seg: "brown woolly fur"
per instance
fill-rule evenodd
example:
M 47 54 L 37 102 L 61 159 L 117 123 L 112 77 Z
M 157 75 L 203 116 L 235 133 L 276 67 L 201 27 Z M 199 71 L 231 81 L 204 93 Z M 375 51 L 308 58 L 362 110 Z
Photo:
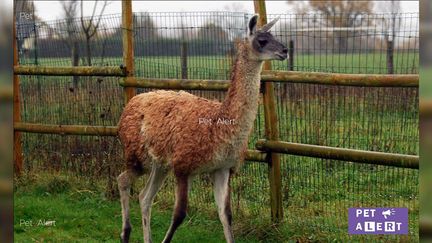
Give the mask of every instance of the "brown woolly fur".
M 147 167 L 152 163 L 159 163 L 170 169 L 178 176 L 183 176 L 212 171 L 223 168 L 238 168 L 244 156 L 248 138 L 257 110 L 259 95 L 259 81 L 262 61 L 257 60 L 256 55 L 246 40 L 245 40 L 237 44 L 238 54 L 232 73 L 231 85 L 226 98 L 222 103 L 201 98 L 185 92 L 159 91 L 146 93 L 135 96 L 127 105 L 121 117 L 119 125 L 119 136 L 125 150 L 128 168 L 141 173 L 142 168 Z

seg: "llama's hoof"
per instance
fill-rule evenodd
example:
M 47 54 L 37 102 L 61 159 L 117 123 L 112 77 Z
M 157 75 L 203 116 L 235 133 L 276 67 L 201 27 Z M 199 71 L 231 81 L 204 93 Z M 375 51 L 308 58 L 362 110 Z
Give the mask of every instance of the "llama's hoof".
M 123 231 L 120 236 L 120 239 L 122 243 L 127 243 L 129 242 L 130 232 L 131 234 L 131 229 L 132 228 L 128 227 L 124 229 L 123 230 Z
M 123 234 L 121 234 L 120 237 L 120 242 L 123 243 L 129 243 L 129 239 L 125 239 L 123 236 Z

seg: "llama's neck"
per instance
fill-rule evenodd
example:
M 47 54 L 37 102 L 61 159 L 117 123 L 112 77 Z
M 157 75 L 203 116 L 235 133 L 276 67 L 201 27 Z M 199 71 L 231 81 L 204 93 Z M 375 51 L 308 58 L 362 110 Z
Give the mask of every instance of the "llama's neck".
M 263 61 L 251 60 L 252 51 L 246 42 L 240 42 L 237 47 L 237 58 L 232 70 L 231 80 L 231 84 L 226 97 L 221 106 L 218 116 L 220 118 L 230 119 L 234 121 L 234 125 L 226 125 L 227 131 L 242 134 L 230 134 L 233 135 L 237 135 L 241 137 L 247 136 L 253 124 L 257 112 L 259 96 L 260 82 L 260 74 Z

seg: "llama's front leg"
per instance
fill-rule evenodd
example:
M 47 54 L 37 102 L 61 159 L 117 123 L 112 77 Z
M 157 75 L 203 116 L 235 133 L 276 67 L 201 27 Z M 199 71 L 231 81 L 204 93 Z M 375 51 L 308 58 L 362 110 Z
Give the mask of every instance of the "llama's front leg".
M 166 234 L 164 240 L 161 242 L 166 243 L 171 242 L 171 241 L 176 230 L 181 223 L 182 223 L 186 216 L 187 211 L 188 199 L 189 178 L 186 176 L 176 176 L 176 200 L 173 215 L 172 221 L 169 229 Z
M 151 237 L 151 229 L 150 225 L 151 211 L 151 206 L 154 198 L 157 193 L 160 189 L 164 181 L 168 174 L 166 170 L 157 164 L 153 164 L 151 173 L 146 185 L 144 189 L 140 192 L 139 199 L 141 208 L 144 242 L 148 243 L 152 242 Z
M 222 223 L 226 242 L 230 243 L 234 242 L 234 239 L 231 227 L 232 221 L 232 215 L 230 203 L 230 185 L 229 187 L 230 169 L 221 169 L 213 172 L 214 194 L 215 198 L 218 208 L 218 212 L 221 223 Z
M 130 233 L 132 228 L 130 222 L 129 201 L 130 193 L 130 189 L 133 183 L 137 177 L 136 173 L 130 170 L 126 170 L 118 176 L 117 180 L 118 182 L 118 186 L 122 211 L 122 226 L 121 241 L 124 242 L 129 242 Z

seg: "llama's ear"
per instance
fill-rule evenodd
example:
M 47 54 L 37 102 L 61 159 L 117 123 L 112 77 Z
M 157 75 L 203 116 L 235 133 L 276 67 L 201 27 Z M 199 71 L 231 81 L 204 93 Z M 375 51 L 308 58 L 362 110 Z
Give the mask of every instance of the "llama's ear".
M 261 30 L 265 32 L 268 32 L 280 18 L 280 16 L 276 17 L 278 18 L 273 19 L 273 20 L 262 27 Z
M 256 14 L 250 19 L 249 24 L 249 35 L 251 35 L 255 34 L 256 30 L 257 23 L 259 15 L 257 14 Z

